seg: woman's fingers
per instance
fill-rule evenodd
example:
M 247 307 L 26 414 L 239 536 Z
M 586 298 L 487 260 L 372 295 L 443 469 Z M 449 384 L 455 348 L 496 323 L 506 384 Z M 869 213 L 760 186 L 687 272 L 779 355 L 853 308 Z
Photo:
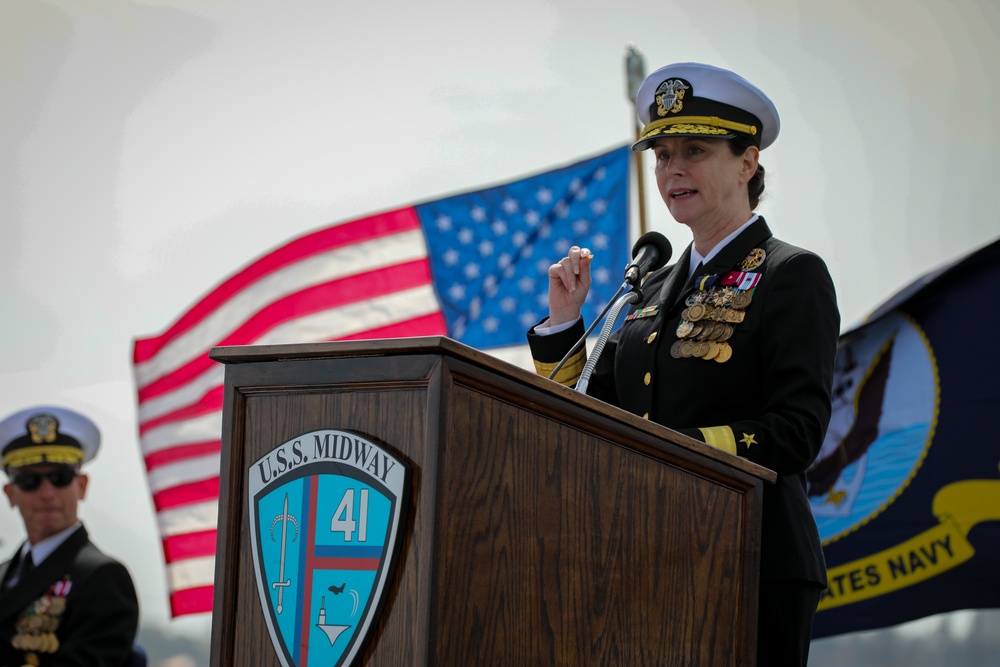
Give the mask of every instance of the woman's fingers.
M 550 321 L 555 324 L 576 319 L 579 315 L 581 306 L 585 302 L 591 283 L 590 268 L 593 256 L 589 249 L 573 246 L 563 259 L 549 267 L 549 293 Z
M 578 246 L 572 246 L 569 251 L 567 258 L 570 262 L 574 275 L 579 276 L 581 273 L 581 266 L 585 261 L 589 267 L 589 263 L 592 258 L 591 251 L 587 248 L 582 248 Z
M 550 279 L 558 279 L 567 292 L 574 294 L 579 286 L 589 287 L 590 281 L 590 266 L 593 256 L 589 249 L 573 246 L 567 256 L 557 263 L 550 266 L 549 271 Z

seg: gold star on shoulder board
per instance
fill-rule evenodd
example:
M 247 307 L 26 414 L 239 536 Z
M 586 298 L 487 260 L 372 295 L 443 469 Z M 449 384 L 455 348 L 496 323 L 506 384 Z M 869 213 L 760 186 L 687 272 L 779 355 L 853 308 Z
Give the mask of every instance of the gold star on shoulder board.
M 755 434 L 748 434 L 744 433 L 743 438 L 739 441 L 744 444 L 749 448 L 753 444 L 759 444 L 755 439 Z

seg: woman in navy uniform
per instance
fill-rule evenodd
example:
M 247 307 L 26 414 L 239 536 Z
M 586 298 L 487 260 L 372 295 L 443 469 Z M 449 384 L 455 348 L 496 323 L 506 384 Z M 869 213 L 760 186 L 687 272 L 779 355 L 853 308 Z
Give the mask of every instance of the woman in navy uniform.
M 62 407 L 38 407 L 20 411 L 0 422 L 0 450 L 2 466 L 9 479 L 3 489 L 11 505 L 19 510 L 28 538 L 7 562 L 0 564 L 0 667 L 121 667 L 130 663 L 138 624 L 138 604 L 131 576 L 123 564 L 100 551 L 90 540 L 87 531 L 78 518 L 78 505 L 85 495 L 89 479 L 79 468 L 96 453 L 101 438 L 97 427 L 83 415 Z
M 806 495 L 805 472 L 820 451 L 831 412 L 831 389 L 840 321 L 834 287 L 825 263 L 817 255 L 774 238 L 764 219 L 754 213 L 764 189 L 764 171 L 758 155 L 778 137 L 779 119 L 773 103 L 760 90 L 733 72 L 697 63 L 666 65 L 646 78 L 637 95 L 637 110 L 644 129 L 632 150 L 653 150 L 657 187 L 674 220 L 691 228 L 693 240 L 676 263 L 651 273 L 640 288 L 643 296 L 604 350 L 588 386 L 588 394 L 777 472 L 777 484 L 764 484 L 757 663 L 761 667 L 806 665 L 813 617 L 827 578 L 820 540 Z M 574 246 L 566 257 L 549 268 L 550 316 L 528 331 L 529 343 L 538 373 L 547 376 L 585 331 L 579 312 L 590 287 L 590 250 Z M 554 380 L 573 386 L 586 360 L 582 349 L 566 362 Z

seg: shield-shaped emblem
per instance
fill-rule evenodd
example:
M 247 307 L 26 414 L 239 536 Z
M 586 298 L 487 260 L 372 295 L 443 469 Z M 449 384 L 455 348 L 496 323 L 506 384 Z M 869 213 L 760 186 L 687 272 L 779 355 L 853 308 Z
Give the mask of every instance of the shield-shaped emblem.
M 405 462 L 385 448 L 353 432 L 329 429 L 308 432 L 274 448 L 248 469 L 248 497 L 254 566 L 259 596 L 274 647 L 284 667 L 349 665 L 365 644 L 381 610 L 398 553 L 409 482 L 409 469 Z

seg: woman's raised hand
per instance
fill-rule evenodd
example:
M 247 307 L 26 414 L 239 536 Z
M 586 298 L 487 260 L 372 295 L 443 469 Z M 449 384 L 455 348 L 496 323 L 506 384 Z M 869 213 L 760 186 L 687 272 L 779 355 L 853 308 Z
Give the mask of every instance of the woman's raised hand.
M 585 301 L 591 285 L 591 263 L 594 256 L 589 249 L 573 246 L 566 257 L 548 268 L 549 283 L 549 325 L 552 326 L 576 320 L 580 315 L 582 306 Z

